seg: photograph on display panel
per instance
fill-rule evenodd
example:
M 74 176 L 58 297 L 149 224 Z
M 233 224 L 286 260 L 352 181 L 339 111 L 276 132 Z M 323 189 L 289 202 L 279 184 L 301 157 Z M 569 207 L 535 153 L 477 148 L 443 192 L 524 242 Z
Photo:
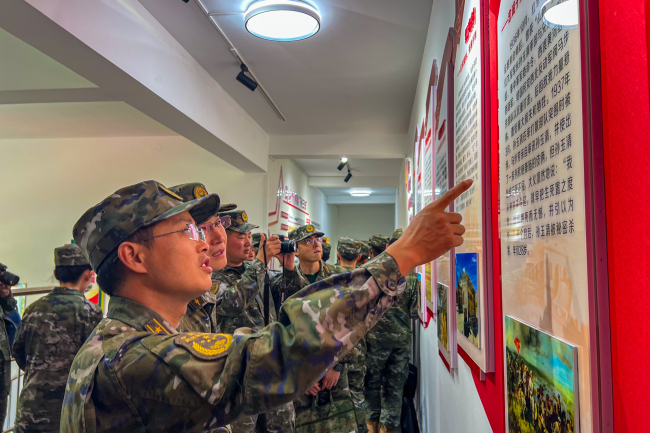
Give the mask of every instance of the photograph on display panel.
M 507 383 L 508 427 L 510 433 L 574 433 L 579 431 L 579 417 L 575 415 L 579 412 L 578 395 L 578 364 L 577 347 L 507 315 L 505 319 L 506 333 L 506 377 Z
M 466 338 L 477 347 L 480 347 L 480 334 L 479 317 L 480 311 L 479 304 L 478 253 L 456 253 L 455 258 L 456 294 L 457 329 Z
M 449 334 L 448 305 L 449 287 L 444 285 L 445 284 L 437 283 L 437 333 L 440 344 L 444 347 L 445 351 L 449 352 L 450 350 Z

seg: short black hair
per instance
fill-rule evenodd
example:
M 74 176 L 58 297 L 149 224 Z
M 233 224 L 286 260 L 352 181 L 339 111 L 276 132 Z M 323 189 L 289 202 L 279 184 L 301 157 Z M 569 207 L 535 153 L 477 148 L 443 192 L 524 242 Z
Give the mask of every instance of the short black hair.
M 104 261 L 97 270 L 97 282 L 101 290 L 112 297 L 118 287 L 123 284 L 125 276 L 126 268 L 119 259 L 117 247 Z M 129 242 L 143 244 L 149 246 L 153 243 L 153 239 L 149 239 L 153 236 L 153 227 L 156 224 L 140 229 L 123 242 Z
M 373 245 L 370 246 L 375 256 L 377 256 L 384 252 L 386 248 L 386 246 L 378 247 L 377 247 Z
M 330 257 L 330 253 L 322 253 L 322 260 L 326 262 L 327 261 L 328 261 Z
M 88 264 L 84 265 L 68 266 L 56 266 L 54 270 L 54 275 L 57 280 L 61 283 L 71 283 L 75 285 L 79 282 L 84 272 L 88 270 L 92 270 L 91 266 Z
M 338 251 L 339 255 L 340 253 L 341 258 L 347 261 L 354 261 L 358 259 L 359 255 L 348 252 L 344 252 Z
M 389 244 L 387 245 L 392 245 L 394 243 L 398 240 L 397 238 L 393 238 L 389 240 Z

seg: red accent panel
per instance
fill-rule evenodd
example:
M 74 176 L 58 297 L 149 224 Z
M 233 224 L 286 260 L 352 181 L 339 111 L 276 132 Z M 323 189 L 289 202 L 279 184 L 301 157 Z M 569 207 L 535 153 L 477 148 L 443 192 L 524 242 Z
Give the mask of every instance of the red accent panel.
M 650 234 L 647 227 L 647 217 L 650 213 L 650 182 L 649 178 L 650 158 L 650 109 L 648 48 L 650 44 L 650 0 L 599 0 L 603 127 L 609 280 L 613 383 L 614 387 L 614 420 L 616 432 L 639 433 L 648 431 L 648 422 L 642 414 L 650 407 L 650 396 L 648 392 L 650 347 L 646 342 L 650 340 L 650 244 Z
M 286 201 L 282 201 L 286 204 L 303 213 L 306 215 L 310 215 L 307 212 L 301 209 L 296 206 L 285 200 Z

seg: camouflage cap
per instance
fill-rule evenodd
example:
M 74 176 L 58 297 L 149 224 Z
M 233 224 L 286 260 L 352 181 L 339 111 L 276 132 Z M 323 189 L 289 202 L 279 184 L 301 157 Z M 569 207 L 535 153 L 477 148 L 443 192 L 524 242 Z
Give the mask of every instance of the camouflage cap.
M 317 235 L 317 237 L 323 237 L 324 233 L 316 230 L 314 226 L 309 224 L 297 228 L 289 233 L 289 239 L 293 240 L 297 242 L 300 242 L 304 240 L 313 235 Z
M 77 266 L 90 265 L 87 258 L 79 247 L 75 244 L 71 244 L 60 247 L 54 249 L 54 261 L 56 267 L 65 266 Z
M 252 236 L 252 245 L 255 247 L 259 246 L 259 245 L 261 241 L 261 233 L 253 233 Z
M 150 180 L 125 187 L 118 190 L 85 212 L 73 227 L 73 237 L 75 242 L 88 258 L 93 269 L 97 270 L 106 258 L 123 242 L 130 236 L 140 229 L 170 218 L 186 211 L 190 212 L 197 225 L 205 222 L 217 213 L 220 202 L 218 195 L 212 194 L 184 203 L 182 198 L 158 182 Z
M 202 183 L 194 182 L 193 183 L 189 183 L 173 186 L 169 188 L 171 190 L 182 198 L 185 202 L 201 198 L 208 195 L 206 187 Z M 221 204 L 219 208 L 219 212 L 224 212 L 233 210 L 237 208 L 237 205 L 232 203 L 226 204 Z
M 361 243 L 361 250 L 362 260 L 368 258 L 370 253 L 370 248 L 368 244 L 362 241 L 360 241 Z
M 389 238 L 380 234 L 374 234 L 369 240 L 368 244 L 373 247 L 378 248 L 385 248 L 386 246 L 389 242 Z
M 248 222 L 248 217 L 245 211 L 241 210 L 236 211 L 220 212 L 219 215 L 222 216 L 230 216 L 231 220 L 231 224 L 227 229 L 235 232 L 244 233 L 249 232 L 255 229 L 259 228 L 259 226 L 249 223 Z
M 323 242 L 322 245 L 322 252 L 323 256 L 330 255 L 331 253 L 331 244 Z
M 396 241 L 402 236 L 403 232 L 403 230 L 402 229 L 398 229 L 394 231 L 389 241 L 389 243 L 392 243 Z
M 349 237 L 341 237 L 338 241 L 337 250 L 339 253 L 357 255 L 361 254 L 361 242 Z

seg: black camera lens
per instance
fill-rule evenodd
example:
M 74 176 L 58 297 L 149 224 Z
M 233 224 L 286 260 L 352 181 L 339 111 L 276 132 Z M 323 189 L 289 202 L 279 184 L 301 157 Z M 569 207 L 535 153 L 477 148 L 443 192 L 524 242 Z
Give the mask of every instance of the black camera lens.
M 287 236 L 282 234 L 277 234 L 278 237 L 281 242 L 281 254 L 291 254 L 297 252 L 297 245 L 295 241 L 291 240 L 289 240 Z
M 20 280 L 20 277 L 12 273 L 7 271 L 7 266 L 1 263 L 0 264 L 0 282 L 6 285 L 13 286 L 17 285 Z

